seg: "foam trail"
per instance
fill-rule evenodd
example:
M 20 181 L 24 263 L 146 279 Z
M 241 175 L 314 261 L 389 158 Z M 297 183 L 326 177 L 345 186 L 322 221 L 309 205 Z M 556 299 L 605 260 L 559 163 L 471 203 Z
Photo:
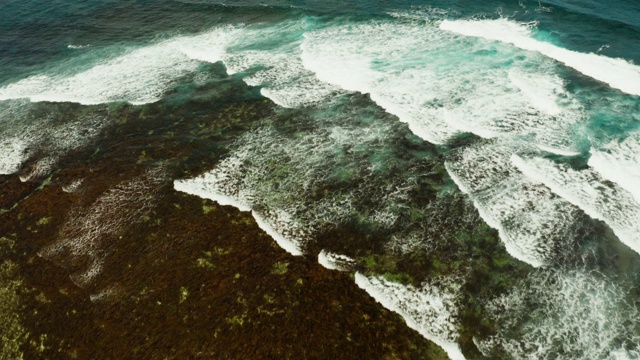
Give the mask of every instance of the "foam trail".
M 590 169 L 578 171 L 542 158 L 524 158 L 514 154 L 510 160 L 524 175 L 536 182 L 542 183 L 551 189 L 552 191 L 583 210 L 587 215 L 607 223 L 622 242 L 640 254 L 640 204 L 634 199 L 632 194 L 621 187 L 604 179 L 597 173 Z
M 318 260 L 319 264 L 330 270 L 347 271 L 350 267 L 354 265 L 354 260 L 344 255 L 337 254 L 322 250 L 318 255 Z
M 629 294 L 624 288 L 611 279 L 605 278 L 595 273 L 580 271 L 553 270 L 549 271 L 533 272 L 523 283 L 490 302 L 487 308 L 487 313 L 490 319 L 496 322 L 498 331 L 497 335 L 482 340 L 475 338 L 474 342 L 486 358 L 501 358 L 524 359 L 575 359 L 579 360 L 602 359 L 639 359 L 640 338 L 639 333 L 640 315 L 637 309 L 627 301 Z
M 277 228 L 277 222 L 272 221 L 258 212 L 252 210 L 250 206 L 242 199 L 242 195 L 231 196 L 221 193 L 219 187 L 219 181 L 221 181 L 220 173 L 210 172 L 196 178 L 187 180 L 178 180 L 174 181 L 174 188 L 179 191 L 205 198 L 215 201 L 222 205 L 228 205 L 233 206 L 242 211 L 251 211 L 252 215 L 259 227 L 275 240 L 279 246 L 294 256 L 303 255 L 302 251 L 298 242 L 282 234 L 282 230 Z
M 43 248 L 38 252 L 39 256 L 55 262 L 66 268 L 72 267 L 71 280 L 79 286 L 85 288 L 93 285 L 94 281 L 102 272 L 106 258 L 113 247 L 112 243 L 122 238 L 122 234 L 130 227 L 141 222 L 144 217 L 150 213 L 155 205 L 156 192 L 163 182 L 164 174 L 161 169 L 153 169 L 139 177 L 119 183 L 105 192 L 90 206 L 72 209 L 66 222 L 60 230 L 56 242 Z
M 92 47 L 91 46 L 90 44 L 80 45 L 69 44 L 67 47 L 69 49 L 74 49 L 72 50 L 81 49 Z
M 8 101 L 0 104 L 0 174 L 8 175 L 20 172 L 20 176 L 23 181 L 46 175 L 55 167 L 59 158 L 70 150 L 84 146 L 98 135 L 107 123 L 104 117 L 95 115 L 69 119 L 65 122 L 55 121 L 59 110 L 54 108 L 46 111 L 25 101 Z
M 640 133 L 632 133 L 625 139 L 621 141 L 614 141 L 598 149 L 592 149 L 588 165 L 598 172 L 603 178 L 616 183 L 633 195 L 636 201 L 640 203 Z
M 577 209 L 567 202 L 556 196 L 548 189 L 522 176 L 511 164 L 509 159 L 512 153 L 518 149 L 514 144 L 491 143 L 469 147 L 463 150 L 459 156 L 446 162 L 445 166 L 450 176 L 462 191 L 469 195 L 483 220 L 490 226 L 498 230 L 500 237 L 509 253 L 516 258 L 538 268 L 549 263 L 567 246 L 568 239 L 572 238 L 571 227 L 576 221 Z
M 440 23 L 440 29 L 467 36 L 478 37 L 508 43 L 525 50 L 538 52 L 548 57 L 556 60 L 586 75 L 609 85 L 626 93 L 640 96 L 640 67 L 630 63 L 623 59 L 613 58 L 591 53 L 587 54 L 569 50 L 532 38 L 532 32 L 530 28 L 522 24 L 502 18 L 495 20 L 445 20 Z
M 382 112 L 376 108 L 367 109 L 363 117 L 360 97 L 341 97 L 329 105 L 337 108 L 314 110 L 294 119 L 303 129 L 294 133 L 285 133 L 270 124 L 244 134 L 236 141 L 230 154 L 210 171 L 193 179 L 176 181 L 174 185 L 176 189 L 233 205 L 243 210 L 252 210 L 269 232 L 289 250 L 296 253 L 321 230 L 331 229 L 357 218 L 376 228 L 391 229 L 398 225 L 401 214 L 411 201 L 409 194 L 415 183 L 419 170 L 409 170 L 409 176 L 392 171 L 401 161 L 390 150 L 397 141 L 397 136 L 406 136 L 406 129 L 399 133 L 397 123 L 386 121 Z M 388 189 L 396 189 L 389 194 Z
M 409 327 L 417 331 L 424 337 L 442 347 L 452 360 L 461 360 L 465 359 L 456 341 L 458 336 L 455 317 L 458 309 L 456 292 L 444 286 L 443 287 L 425 284 L 420 290 L 413 287 L 387 281 L 378 277 L 368 277 L 356 272 L 355 277 L 356 284 L 385 307 L 401 315 Z
M 251 211 L 250 206 L 232 197 L 211 191 L 205 184 L 210 183 L 215 183 L 216 180 L 212 174 L 208 173 L 197 179 L 188 180 L 178 180 L 174 181 L 174 189 L 186 193 L 200 197 L 209 199 L 216 202 L 221 205 L 226 206 L 232 206 L 243 212 Z
M 422 105 L 435 97 L 427 87 L 422 87 L 436 76 L 429 68 L 419 73 L 408 70 L 397 77 L 388 76 L 384 73 L 371 68 L 371 62 L 376 54 L 369 53 L 365 47 L 360 46 L 364 40 L 375 42 L 382 49 L 391 52 L 395 50 L 387 32 L 397 30 L 406 32 L 408 28 L 388 29 L 375 25 L 369 26 L 358 26 L 354 32 L 344 29 L 334 29 L 305 33 L 305 41 L 301 44 L 303 66 L 314 72 L 319 79 L 347 90 L 368 93 L 377 104 L 409 125 L 413 133 L 432 143 L 442 144 L 456 131 L 447 124 L 439 120 L 438 111 Z M 406 34 L 409 39 L 412 34 Z
M 223 60 L 229 74 L 255 71 L 250 75 L 242 78 L 248 85 L 262 87 L 261 94 L 283 107 L 292 108 L 298 108 L 314 105 L 322 102 L 331 96 L 339 93 L 339 89 L 334 86 L 321 81 L 310 71 L 303 67 L 300 57 L 299 38 L 298 34 L 308 25 L 305 19 L 296 21 L 287 21 L 270 28 L 244 28 L 242 35 L 227 44 L 227 52 Z M 285 44 L 275 47 L 271 45 L 262 45 L 263 40 L 266 44 L 271 44 L 274 38 Z M 263 47 L 272 47 L 267 50 Z
M 255 211 L 252 211 L 252 214 L 258 225 L 258 226 L 274 239 L 279 246 L 291 254 L 295 256 L 304 255 L 297 241 L 290 238 L 284 235 L 285 231 L 277 227 L 277 223 L 272 222 Z
M 20 180 L 24 182 L 43 177 L 51 172 L 58 161 L 57 156 L 48 156 L 43 158 L 32 164 L 28 172 L 19 176 Z
M 354 113 L 342 110 L 329 112 L 323 110 L 313 114 L 320 116 L 332 115 L 328 118 L 313 122 L 312 126 L 321 126 L 292 134 L 284 135 L 273 127 L 268 125 L 246 133 L 235 143 L 235 149 L 210 171 L 193 179 L 176 181 L 174 185 L 176 189 L 238 207 L 246 211 L 252 210 L 259 224 L 285 248 L 293 254 L 300 254 L 304 244 L 319 230 L 336 226 L 357 212 L 353 205 L 363 196 L 358 192 L 366 191 L 371 200 L 376 202 L 376 208 L 384 212 L 394 198 L 390 196 L 383 200 L 379 185 L 371 180 L 366 190 L 363 185 L 355 191 L 351 189 L 324 192 L 328 185 L 365 178 L 371 152 L 378 153 L 387 150 L 390 126 L 384 122 L 368 123 L 366 127 L 354 126 Z M 341 121 L 347 123 L 350 127 L 335 125 Z M 353 156 L 345 156 L 344 149 L 348 149 Z M 302 117 L 301 124 L 308 120 Z M 367 209 L 362 209 L 360 213 L 366 213 Z
M 260 70 L 250 76 L 243 79 L 249 86 L 262 86 L 261 94 L 269 98 L 277 104 L 287 108 L 297 108 L 311 105 L 321 102 L 338 91 L 335 87 L 318 80 L 314 74 L 304 68 L 299 59 L 299 54 L 295 51 L 280 49 L 281 53 L 274 53 L 270 51 L 252 51 L 241 53 L 242 61 L 238 64 L 233 56 L 225 57 L 225 63 L 232 72 L 238 72 L 245 71 L 253 67 L 266 67 L 266 69 Z

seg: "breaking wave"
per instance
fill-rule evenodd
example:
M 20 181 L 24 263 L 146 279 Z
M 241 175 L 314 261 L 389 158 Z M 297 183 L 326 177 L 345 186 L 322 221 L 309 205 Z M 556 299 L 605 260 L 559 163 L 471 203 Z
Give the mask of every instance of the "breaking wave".
M 592 78 L 605 83 L 628 94 L 640 96 L 640 67 L 622 59 L 610 58 L 602 55 L 582 53 L 565 49 L 546 42 L 536 40 L 532 35 L 531 24 L 523 24 L 504 18 L 493 20 L 446 20 L 440 23 L 440 29 L 463 35 L 476 37 L 508 43 L 524 50 L 537 52 L 562 63 Z
M 457 330 L 457 319 L 459 290 L 454 280 L 446 279 L 431 284 L 425 283 L 420 289 L 412 286 L 407 286 L 385 280 L 379 277 L 368 277 L 356 272 L 355 277 L 356 284 L 362 288 L 385 307 L 400 314 L 404 318 L 408 325 L 426 338 L 441 346 L 447 353 L 451 360 L 464 360 L 465 358 L 456 342 L 458 337 Z
M 578 171 L 542 158 L 524 158 L 514 154 L 510 160 L 523 174 L 534 181 L 545 185 L 555 193 L 581 209 L 590 216 L 603 221 L 609 225 L 620 240 L 636 252 L 640 253 L 640 204 L 634 198 L 632 194 L 613 183 L 606 181 L 597 173 L 590 169 Z

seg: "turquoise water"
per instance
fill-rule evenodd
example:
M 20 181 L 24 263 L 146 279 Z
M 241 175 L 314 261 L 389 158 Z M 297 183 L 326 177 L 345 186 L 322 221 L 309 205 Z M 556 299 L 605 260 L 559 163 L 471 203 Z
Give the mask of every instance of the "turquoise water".
M 355 281 L 385 306 L 401 314 L 410 326 L 445 349 L 451 358 L 522 358 L 639 359 L 640 335 L 637 291 L 640 279 L 640 64 L 640 4 L 633 1 L 436 1 L 271 1 L 214 1 L 4 2 L 0 4 L 0 175 L 19 174 L 24 180 L 56 171 L 60 157 L 75 149 L 93 146 L 102 130 L 119 125 L 118 121 L 87 110 L 63 116 L 46 108 L 60 102 L 105 106 L 123 103 L 144 107 L 156 103 L 187 103 L 198 86 L 218 87 L 210 64 L 221 64 L 233 81 L 244 81 L 277 105 L 277 115 L 234 137 L 217 166 L 185 179 L 175 179 L 175 189 L 248 210 L 280 246 L 295 255 L 315 255 L 328 268 L 355 272 Z M 352 233 L 366 234 L 366 241 L 329 236 Z

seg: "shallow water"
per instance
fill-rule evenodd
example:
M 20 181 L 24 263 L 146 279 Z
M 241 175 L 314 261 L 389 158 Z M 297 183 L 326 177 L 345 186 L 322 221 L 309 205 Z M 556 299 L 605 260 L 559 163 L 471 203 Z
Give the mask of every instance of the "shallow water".
M 478 2 L 445 0 L 426 3 L 414 1 L 336 3 L 275 1 L 266 3 L 201 1 L 121 2 L 4 2 L 0 7 L 0 175 L 19 176 L 22 181 L 40 181 L 65 168 L 69 154 L 105 151 L 100 144 L 136 141 L 158 143 L 157 154 L 124 153 L 146 166 L 145 174 L 121 180 L 81 209 L 69 210 L 54 242 L 43 247 L 37 254 L 56 263 L 78 264 L 71 275 L 77 285 L 104 294 L 91 283 L 105 271 L 113 250 L 109 240 L 153 211 L 156 187 L 170 182 L 175 190 L 251 212 L 257 224 L 290 254 L 318 256 L 330 268 L 353 273 L 359 286 L 454 358 L 636 358 L 640 348 L 636 290 L 639 284 L 640 150 L 640 9 L 633 1 L 563 1 Z M 137 118 L 158 120 L 126 139 L 111 138 Z M 237 93 L 235 110 L 216 113 L 244 82 L 251 90 Z M 265 98 L 275 104 L 268 112 L 252 104 Z M 63 185 L 69 193 L 82 186 L 80 177 Z M 212 115 L 224 125 L 206 125 Z M 260 120 L 243 124 L 246 115 Z M 122 197 L 131 202 L 119 209 Z

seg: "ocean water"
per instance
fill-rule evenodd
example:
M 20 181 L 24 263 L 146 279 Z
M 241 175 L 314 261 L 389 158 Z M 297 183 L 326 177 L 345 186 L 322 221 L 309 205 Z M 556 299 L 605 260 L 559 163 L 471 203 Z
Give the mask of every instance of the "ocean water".
M 0 2 L 0 175 L 17 175 L 24 181 L 46 177 L 62 166 L 61 159 L 72 151 L 94 149 L 108 130 L 122 125 L 113 108 L 126 104 L 143 111 L 157 104 L 187 104 L 198 95 L 194 88 L 227 86 L 213 73 L 220 65 L 230 82 L 243 82 L 255 89 L 255 96 L 274 102 L 276 111 L 247 129 L 234 130 L 218 152 L 202 155 L 219 160 L 199 173 L 170 179 L 173 189 L 252 212 L 259 226 L 290 254 L 315 256 L 330 270 L 353 272 L 355 283 L 386 307 L 400 314 L 409 326 L 444 349 L 450 358 L 551 359 L 639 359 L 640 355 L 640 117 L 640 2 L 630 0 L 471 1 L 467 0 L 407 1 L 100 1 L 9 1 Z M 97 200 L 87 213 L 71 213 L 56 242 L 38 254 L 55 262 L 61 248 L 72 249 L 66 256 L 91 259 L 89 268 L 72 275 L 78 286 L 87 286 L 102 270 L 106 243 L 100 239 L 144 214 L 153 202 L 153 188 L 167 176 L 160 164 L 141 177 L 121 182 Z M 120 211 L 112 224 L 104 224 L 105 212 Z M 73 192 L 82 179 L 64 189 Z M 129 207 L 118 206 L 125 197 Z

